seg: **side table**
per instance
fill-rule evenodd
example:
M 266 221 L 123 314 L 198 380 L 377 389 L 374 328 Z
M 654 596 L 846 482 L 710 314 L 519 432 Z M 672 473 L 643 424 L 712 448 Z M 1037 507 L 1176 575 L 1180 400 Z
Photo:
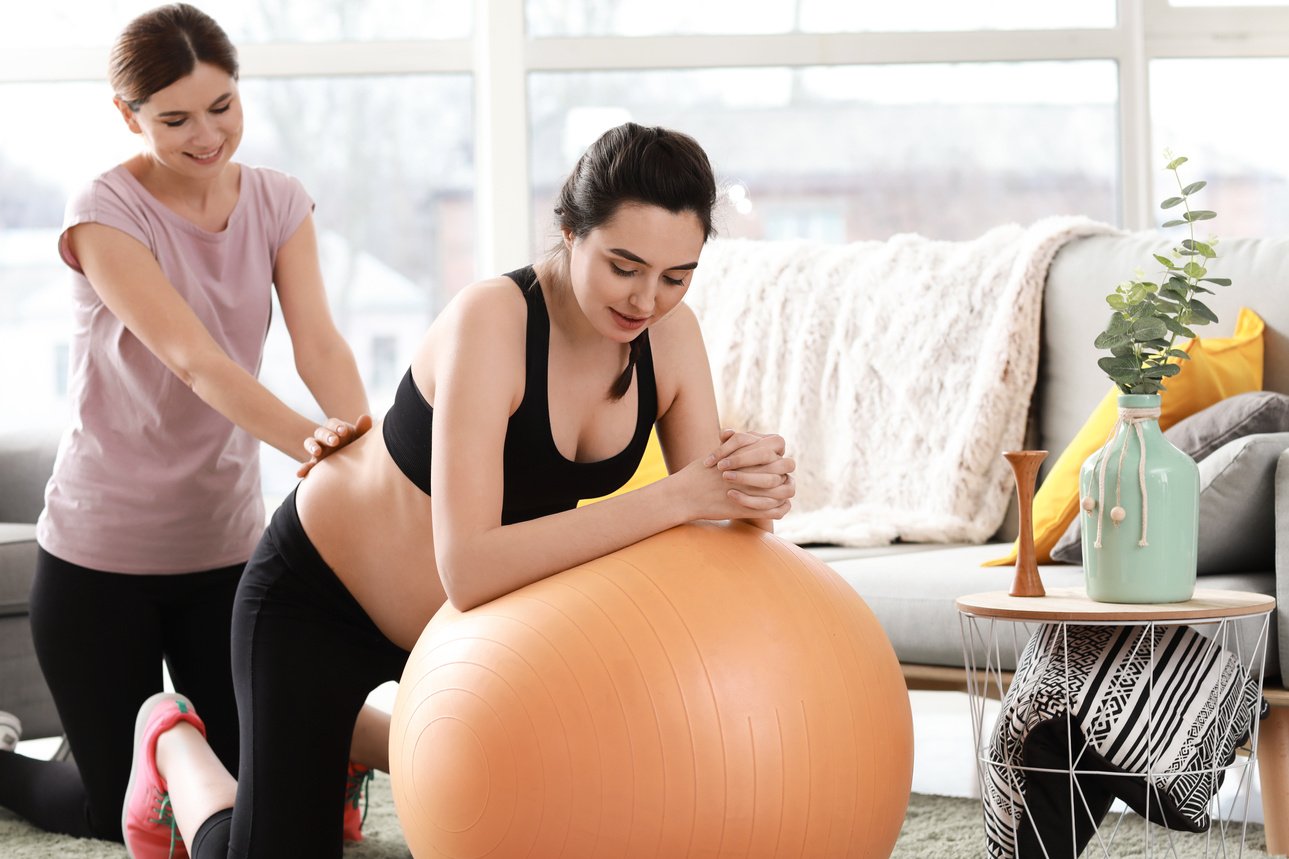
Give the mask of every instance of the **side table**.
M 1063 588 L 1038 598 L 1010 597 L 1005 591 L 975 594 L 958 598 L 978 773 L 985 813 L 987 855 L 995 859 L 1116 855 L 1225 856 L 1242 854 L 1257 738 L 1269 620 L 1276 600 L 1263 594 L 1199 589 L 1187 603 L 1135 605 L 1094 602 L 1079 588 Z M 1125 823 L 1128 810 L 1107 814 L 1115 797 L 1126 801 L 1149 822 Z M 989 699 L 1004 702 L 995 724 L 986 724 L 985 705 Z M 1235 781 L 1234 795 L 1218 798 L 1217 784 Z M 1002 666 L 1017 665 L 1014 677 Z

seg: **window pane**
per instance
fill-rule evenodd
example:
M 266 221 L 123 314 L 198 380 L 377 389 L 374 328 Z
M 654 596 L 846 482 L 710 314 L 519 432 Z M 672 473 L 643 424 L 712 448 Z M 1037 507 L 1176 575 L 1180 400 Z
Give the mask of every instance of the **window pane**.
M 323 275 L 336 320 L 352 348 L 378 417 L 392 402 L 394 387 L 433 315 L 456 289 L 473 280 L 473 148 L 471 80 L 467 75 L 246 80 L 242 83 L 247 133 L 236 158 L 245 163 L 272 166 L 298 176 L 313 197 Z M 114 110 L 105 84 L 0 85 L 0 95 L 10 103 L 41 106 L 41 116 L 0 126 L 0 179 L 5 189 L 0 206 L 0 369 L 6 403 L 23 403 L 23 410 L 0 413 L 0 431 L 35 424 L 66 425 L 68 405 L 59 375 L 65 376 L 65 348 L 71 334 L 69 273 L 57 258 L 56 241 L 65 199 L 80 183 L 133 154 L 138 145 Z M 312 397 L 299 380 L 279 308 L 275 310 L 261 373 L 264 383 L 300 412 L 317 416 Z M 294 464 L 279 452 L 268 451 L 264 459 L 266 492 L 280 497 L 293 483 Z
M 25 121 L 0 123 L 0 255 L 0 400 L 8 407 L 0 412 L 0 432 L 34 425 L 61 429 L 68 421 L 65 378 L 67 351 L 72 329 L 69 271 L 58 257 L 57 240 L 67 197 L 85 180 L 132 155 L 138 147 L 113 106 L 106 84 L 65 83 L 57 84 L 0 84 L 0 97 L 5 103 L 25 105 Z
M 439 39 L 468 37 L 473 28 L 473 0 L 203 0 L 197 6 L 216 20 L 235 43 L 335 41 L 371 39 Z M 57 46 L 108 45 L 134 16 L 160 5 L 160 0 L 73 0 L 69 2 L 25 4 L 21 15 L 11 15 L 0 32 L 0 45 Z
M 454 292 L 474 279 L 472 86 L 469 76 L 262 79 L 244 84 L 247 136 L 240 155 L 248 163 L 279 165 L 300 178 L 315 200 L 320 256 L 334 316 L 358 363 L 375 417 L 381 417 L 392 403 L 395 388 L 429 322 Z M 303 414 L 317 415 L 312 396 L 298 378 L 280 311 L 276 309 L 260 375 L 265 384 Z M 284 495 L 294 483 L 295 462 L 266 446 L 263 461 L 266 494 Z
M 1181 7 L 1246 7 L 1255 6 L 1266 7 L 1285 6 L 1289 5 L 1289 0 L 1169 0 L 1170 5 Z
M 669 34 L 734 34 L 994 30 L 1114 27 L 1115 0 L 1073 3 L 1050 0 L 907 0 L 898 4 L 883 0 L 851 0 L 842 4 L 833 0 L 710 0 L 698 3 L 687 0 L 656 0 L 646 3 L 624 0 L 526 0 L 527 21 L 530 34 L 540 37 L 591 35 L 635 36 Z
M 1165 147 L 1191 160 L 1181 171 L 1186 181 L 1206 180 L 1208 185 L 1197 199 L 1204 208 L 1216 211 L 1218 218 L 1204 225 L 1220 237 L 1282 235 L 1289 232 L 1289 207 L 1284 202 L 1289 193 L 1289 165 L 1284 158 L 1284 122 L 1280 111 L 1267 103 L 1267 89 L 1250 83 L 1289 80 L 1289 59 L 1202 59 L 1153 61 L 1150 70 L 1153 143 L 1157 151 L 1153 167 L 1162 167 Z M 1172 172 L 1156 169 L 1154 204 L 1177 192 Z M 1162 223 L 1171 213 L 1155 208 L 1157 223 Z
M 551 206 L 559 185 L 579 154 L 602 130 L 627 120 L 676 128 L 690 133 L 707 149 L 724 187 L 726 203 L 716 222 L 722 235 L 772 239 L 806 237 L 836 241 L 881 238 L 908 231 L 945 239 L 974 237 L 1000 222 L 1029 222 L 1052 214 L 1075 213 L 1118 222 L 1116 71 L 1112 62 L 1096 62 L 581 73 L 547 73 L 530 75 L 533 197 L 537 248 L 554 242 Z

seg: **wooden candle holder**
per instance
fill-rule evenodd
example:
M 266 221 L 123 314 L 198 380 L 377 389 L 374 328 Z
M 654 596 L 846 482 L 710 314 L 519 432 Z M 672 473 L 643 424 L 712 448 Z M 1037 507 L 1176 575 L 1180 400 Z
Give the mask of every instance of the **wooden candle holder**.
M 1020 451 L 1008 451 L 1003 453 L 1013 470 L 1017 491 L 1019 514 L 1019 529 L 1018 548 L 1014 579 L 1009 594 L 1014 597 L 1045 597 L 1045 591 L 1037 568 L 1033 533 L 1032 508 L 1037 476 L 1040 465 L 1049 452 L 1045 450 L 1024 450 Z

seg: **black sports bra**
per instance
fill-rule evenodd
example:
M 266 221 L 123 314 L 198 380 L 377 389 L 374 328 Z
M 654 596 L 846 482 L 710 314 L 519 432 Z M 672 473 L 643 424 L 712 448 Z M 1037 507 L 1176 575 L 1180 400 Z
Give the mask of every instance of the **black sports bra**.
M 523 400 L 508 422 L 504 450 L 503 524 L 523 521 L 574 508 L 581 499 L 598 497 L 615 491 L 631 479 L 642 457 L 657 413 L 657 394 L 647 330 L 640 334 L 642 348 L 636 365 L 638 410 L 635 433 L 625 449 L 610 458 L 593 462 L 577 462 L 566 459 L 558 450 L 551 431 L 548 394 L 549 317 L 534 269 L 530 266 L 507 274 L 525 294 L 528 309 L 526 332 L 526 376 Z M 427 495 L 431 494 L 430 477 L 433 411 L 416 386 L 409 367 L 397 390 L 395 400 L 384 420 L 382 430 L 387 449 L 403 474 Z

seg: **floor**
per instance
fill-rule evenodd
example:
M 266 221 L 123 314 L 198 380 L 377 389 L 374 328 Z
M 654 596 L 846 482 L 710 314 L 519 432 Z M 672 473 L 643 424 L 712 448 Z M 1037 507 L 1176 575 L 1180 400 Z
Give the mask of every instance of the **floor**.
M 910 692 L 913 717 L 915 755 L 912 788 L 914 793 L 974 798 L 979 796 L 971 735 L 971 723 L 966 694 L 951 692 Z M 18 750 L 25 754 L 47 758 L 57 750 L 59 742 L 56 738 L 20 742 Z M 374 691 L 368 700 L 375 706 L 392 712 L 397 686 L 389 682 Z M 1248 805 L 1248 822 L 1262 823 L 1261 800 L 1254 766 Z M 1234 779 L 1223 788 L 1219 800 L 1226 809 L 1234 799 Z M 991 723 L 998 711 L 994 703 L 986 713 L 986 721 Z M 1245 805 L 1241 797 L 1237 810 Z

